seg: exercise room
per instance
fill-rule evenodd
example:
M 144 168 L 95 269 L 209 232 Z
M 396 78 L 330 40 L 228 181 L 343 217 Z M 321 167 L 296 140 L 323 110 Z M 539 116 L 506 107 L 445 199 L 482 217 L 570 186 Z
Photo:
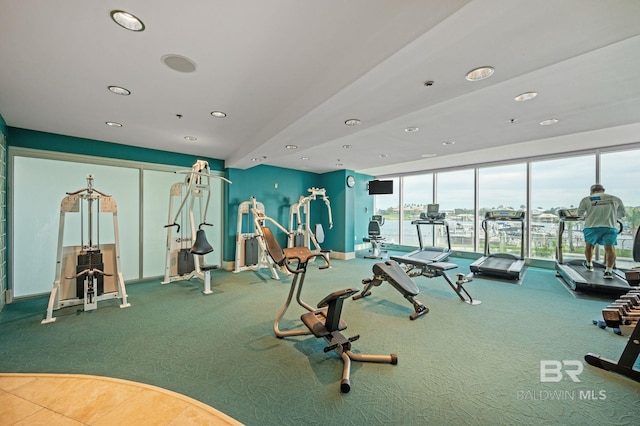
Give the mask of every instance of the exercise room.
M 636 425 L 640 416 L 640 157 L 640 55 L 640 2 L 633 0 L 521 0 L 327 1 L 315 4 L 291 0 L 229 2 L 192 0 L 167 4 L 142 0 L 124 2 L 0 1 L 0 425 L 69 424 L 206 425 L 605 425 Z

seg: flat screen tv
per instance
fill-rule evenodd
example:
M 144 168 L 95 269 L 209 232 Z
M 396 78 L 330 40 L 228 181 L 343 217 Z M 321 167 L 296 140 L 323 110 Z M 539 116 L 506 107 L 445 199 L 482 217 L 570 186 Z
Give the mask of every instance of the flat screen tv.
M 370 195 L 374 195 L 393 194 L 393 180 L 373 180 L 368 182 L 368 191 Z

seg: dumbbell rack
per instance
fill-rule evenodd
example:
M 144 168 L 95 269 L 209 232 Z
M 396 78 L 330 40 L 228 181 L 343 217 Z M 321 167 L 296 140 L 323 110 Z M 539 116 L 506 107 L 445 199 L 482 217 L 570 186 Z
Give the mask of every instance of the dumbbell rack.
M 634 365 L 640 353 L 640 322 L 637 322 L 635 327 L 623 352 L 618 362 L 607 359 L 591 353 L 587 354 L 584 358 L 587 363 L 591 365 L 608 371 L 612 371 L 630 378 L 636 381 L 640 382 L 640 370 L 635 369 Z
M 607 326 L 614 328 L 620 328 L 621 334 L 625 335 L 630 334 L 627 344 L 618 362 L 607 359 L 591 353 L 587 354 L 584 358 L 587 363 L 591 365 L 608 371 L 612 371 L 623 375 L 640 382 L 640 370 L 635 369 L 634 366 L 640 354 L 640 290 L 631 290 L 606 308 L 603 309 L 603 317 Z
M 632 334 L 636 324 L 640 319 L 640 290 L 632 290 L 621 296 L 602 310 L 603 321 L 593 321 L 602 328 L 609 327 L 613 329 L 615 333 L 628 336 Z

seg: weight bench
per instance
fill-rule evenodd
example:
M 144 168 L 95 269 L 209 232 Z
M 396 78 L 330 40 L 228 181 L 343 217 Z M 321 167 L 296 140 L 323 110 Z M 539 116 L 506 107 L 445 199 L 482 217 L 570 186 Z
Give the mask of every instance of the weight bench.
M 370 295 L 372 287 L 381 285 L 385 280 L 398 291 L 413 305 L 415 312 L 409 316 L 412 321 L 430 311 L 428 308 L 413 297 L 419 295 L 419 290 L 417 286 L 397 262 L 391 260 L 383 263 L 376 263 L 372 268 L 374 274 L 373 278 L 368 279 L 363 279 L 362 282 L 365 286 L 360 294 L 354 295 L 351 299 L 356 300 Z
M 347 324 L 341 320 L 341 314 L 343 301 L 360 290 L 349 288 L 333 292 L 319 302 L 316 309 L 303 302 L 300 297 L 308 263 L 318 257 L 325 259 L 325 264 L 319 268 L 326 269 L 330 265 L 325 253 L 312 252 L 306 247 L 287 248 L 283 250 L 268 227 L 263 227 L 262 230 L 268 253 L 276 264 L 285 268 L 294 275 L 287 299 L 276 319 L 273 326 L 276 336 L 280 338 L 292 336 L 313 334 L 316 338 L 323 338 L 328 342 L 328 346 L 324 348 L 324 352 L 334 351 L 343 359 L 343 370 L 340 388 L 342 393 L 350 392 L 350 375 L 351 361 L 386 363 L 396 365 L 398 361 L 397 354 L 383 355 L 368 355 L 351 352 L 351 343 L 359 338 L 359 335 L 348 338 L 339 332 L 347 328 Z M 288 309 L 293 297 L 294 291 L 299 305 L 309 311 L 300 317 L 306 328 L 290 330 L 280 330 L 279 324 Z
M 406 274 L 411 277 L 420 275 L 431 278 L 442 276 L 463 302 L 472 305 L 476 305 L 481 303 L 481 301 L 475 300 L 472 297 L 464 287 L 465 283 L 473 280 L 461 273 L 456 273 L 457 279 L 455 284 L 445 271 L 457 268 L 457 264 L 446 262 L 433 262 L 407 256 L 391 256 L 391 259 L 406 266 Z M 417 270 L 416 272 L 411 272 Z

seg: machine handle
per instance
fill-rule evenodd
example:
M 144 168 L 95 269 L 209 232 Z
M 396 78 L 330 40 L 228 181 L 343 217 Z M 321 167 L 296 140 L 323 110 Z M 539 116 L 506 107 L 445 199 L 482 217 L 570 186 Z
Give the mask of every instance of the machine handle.
M 98 275 L 107 276 L 113 276 L 113 274 L 108 274 L 99 269 L 95 268 L 90 268 L 92 269 L 86 269 L 70 277 L 64 277 L 67 279 L 73 279 L 85 275 L 93 276 L 94 274 Z
M 177 227 L 177 231 L 175 232 L 179 233 L 180 231 L 180 225 L 176 223 L 171 223 L 173 224 L 164 225 L 164 228 L 167 228 L 175 226 Z

